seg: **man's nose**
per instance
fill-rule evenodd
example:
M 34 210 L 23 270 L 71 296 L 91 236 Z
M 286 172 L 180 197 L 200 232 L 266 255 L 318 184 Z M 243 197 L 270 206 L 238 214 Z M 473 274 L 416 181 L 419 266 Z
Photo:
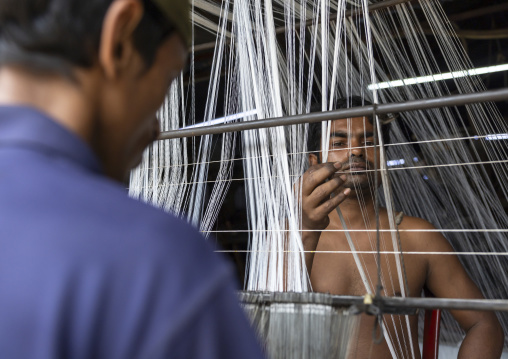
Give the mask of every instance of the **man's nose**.
M 363 158 L 364 156 L 364 148 L 360 146 L 360 144 L 356 141 L 351 141 L 350 153 L 350 157 L 359 157 Z

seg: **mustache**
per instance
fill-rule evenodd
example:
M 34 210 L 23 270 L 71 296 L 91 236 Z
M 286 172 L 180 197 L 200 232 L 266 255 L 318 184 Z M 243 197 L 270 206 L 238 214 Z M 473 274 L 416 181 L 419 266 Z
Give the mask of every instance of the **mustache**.
M 341 170 L 346 170 L 352 167 L 358 167 L 356 166 L 365 167 L 365 169 L 372 169 L 375 167 L 373 163 L 371 161 L 367 161 L 363 159 L 358 158 L 355 158 L 343 163 Z

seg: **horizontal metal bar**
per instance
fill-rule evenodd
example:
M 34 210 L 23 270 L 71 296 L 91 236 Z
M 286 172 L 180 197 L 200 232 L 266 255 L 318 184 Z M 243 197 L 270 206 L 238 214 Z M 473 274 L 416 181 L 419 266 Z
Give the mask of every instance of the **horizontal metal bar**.
M 501 28 L 503 29 L 487 30 L 458 30 L 455 32 L 458 37 L 464 39 L 485 40 L 504 39 L 508 38 L 508 28 Z
M 386 1 L 379 2 L 368 6 L 368 12 L 372 12 L 384 9 L 405 3 L 413 1 L 414 0 L 384 0 Z M 345 13 L 345 17 L 349 17 L 362 15 L 364 12 L 362 8 L 357 9 L 347 10 Z M 287 29 L 284 27 L 279 27 L 275 29 L 276 34 L 284 33 Z M 305 24 L 307 27 L 312 25 L 315 23 L 315 19 L 310 19 L 305 21 Z M 337 14 L 333 14 L 329 16 L 329 21 L 333 21 L 337 19 Z M 301 21 L 295 24 L 294 28 L 297 29 L 301 27 Z
M 354 306 L 361 308 L 372 306 L 378 307 L 384 313 L 403 313 L 407 309 L 431 309 L 454 310 L 491 311 L 497 311 L 508 312 L 508 300 L 466 299 L 431 298 L 397 297 L 386 297 L 374 298 L 366 304 L 365 297 L 357 296 L 346 296 L 332 295 L 321 293 L 269 293 L 247 292 L 240 292 L 240 301 L 244 304 L 261 304 L 265 305 L 274 304 L 305 304 L 328 305 L 335 307 L 343 307 Z
M 368 6 L 368 12 L 372 12 L 392 7 L 405 3 L 413 1 L 414 0 L 386 0 L 384 1 L 372 4 Z M 363 10 L 361 9 L 358 9 L 354 10 L 350 10 L 346 12 L 346 16 L 354 16 L 363 14 Z
M 508 300 L 503 300 L 457 299 L 435 298 L 411 298 L 389 297 L 383 297 L 382 301 L 384 306 L 390 307 L 403 308 L 435 309 L 452 310 L 492 311 L 499 311 L 508 312 Z
M 241 302 L 245 304 L 283 304 L 287 303 L 306 304 L 319 304 L 337 306 L 348 306 L 356 304 L 360 304 L 364 302 L 364 298 L 360 296 L 344 296 L 332 295 L 324 293 L 314 292 L 265 292 L 241 291 L 238 294 Z
M 487 6 L 467 11 L 457 14 L 453 14 L 449 16 L 449 20 L 454 22 L 468 20 L 472 18 L 475 18 L 496 13 L 500 13 L 504 11 L 508 11 L 508 3 L 504 3 L 496 4 L 491 6 Z
M 306 114 L 260 120 L 248 121 L 186 129 L 162 132 L 158 139 L 162 140 L 197 136 L 213 134 L 222 134 L 228 132 L 242 131 L 280 126 L 284 126 L 325 121 L 346 118 L 369 116 L 375 112 L 379 114 L 397 113 L 402 112 L 454 106 L 459 106 L 473 103 L 490 102 L 508 100 L 508 88 L 482 92 L 423 99 L 397 103 L 373 105 L 343 109 L 325 112 L 318 112 Z

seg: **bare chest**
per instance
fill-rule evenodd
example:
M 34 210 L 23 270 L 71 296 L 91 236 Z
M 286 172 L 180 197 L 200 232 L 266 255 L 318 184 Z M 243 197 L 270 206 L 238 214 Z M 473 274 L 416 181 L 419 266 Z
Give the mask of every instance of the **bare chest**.
M 424 258 L 411 255 L 400 255 L 400 249 L 398 245 L 398 240 L 390 235 L 384 235 L 380 236 L 381 252 L 378 260 L 376 248 L 376 237 L 374 232 L 350 232 L 354 250 L 350 246 L 343 232 L 324 232 L 321 237 L 316 252 L 311 273 L 311 282 L 315 291 L 324 292 L 340 295 L 355 295 L 362 296 L 369 292 L 374 293 L 378 280 L 378 267 L 380 271 L 380 276 L 383 289 L 382 296 L 400 296 L 405 295 L 420 296 L 426 277 L 426 270 Z M 401 237 L 402 251 L 412 251 L 408 244 Z

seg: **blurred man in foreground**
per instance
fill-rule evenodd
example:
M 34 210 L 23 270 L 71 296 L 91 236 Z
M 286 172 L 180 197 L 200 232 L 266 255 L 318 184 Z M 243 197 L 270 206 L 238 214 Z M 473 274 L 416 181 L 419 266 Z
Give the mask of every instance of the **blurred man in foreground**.
M 158 135 L 158 125 L 155 115 L 170 85 L 185 66 L 190 35 L 188 0 L 3 0 L 0 4 L 0 290 L 0 356 L 7 358 L 260 358 L 261 352 L 237 301 L 230 267 L 214 254 L 197 231 L 175 218 L 149 206 L 130 199 L 120 181 L 139 163 L 143 151 Z

